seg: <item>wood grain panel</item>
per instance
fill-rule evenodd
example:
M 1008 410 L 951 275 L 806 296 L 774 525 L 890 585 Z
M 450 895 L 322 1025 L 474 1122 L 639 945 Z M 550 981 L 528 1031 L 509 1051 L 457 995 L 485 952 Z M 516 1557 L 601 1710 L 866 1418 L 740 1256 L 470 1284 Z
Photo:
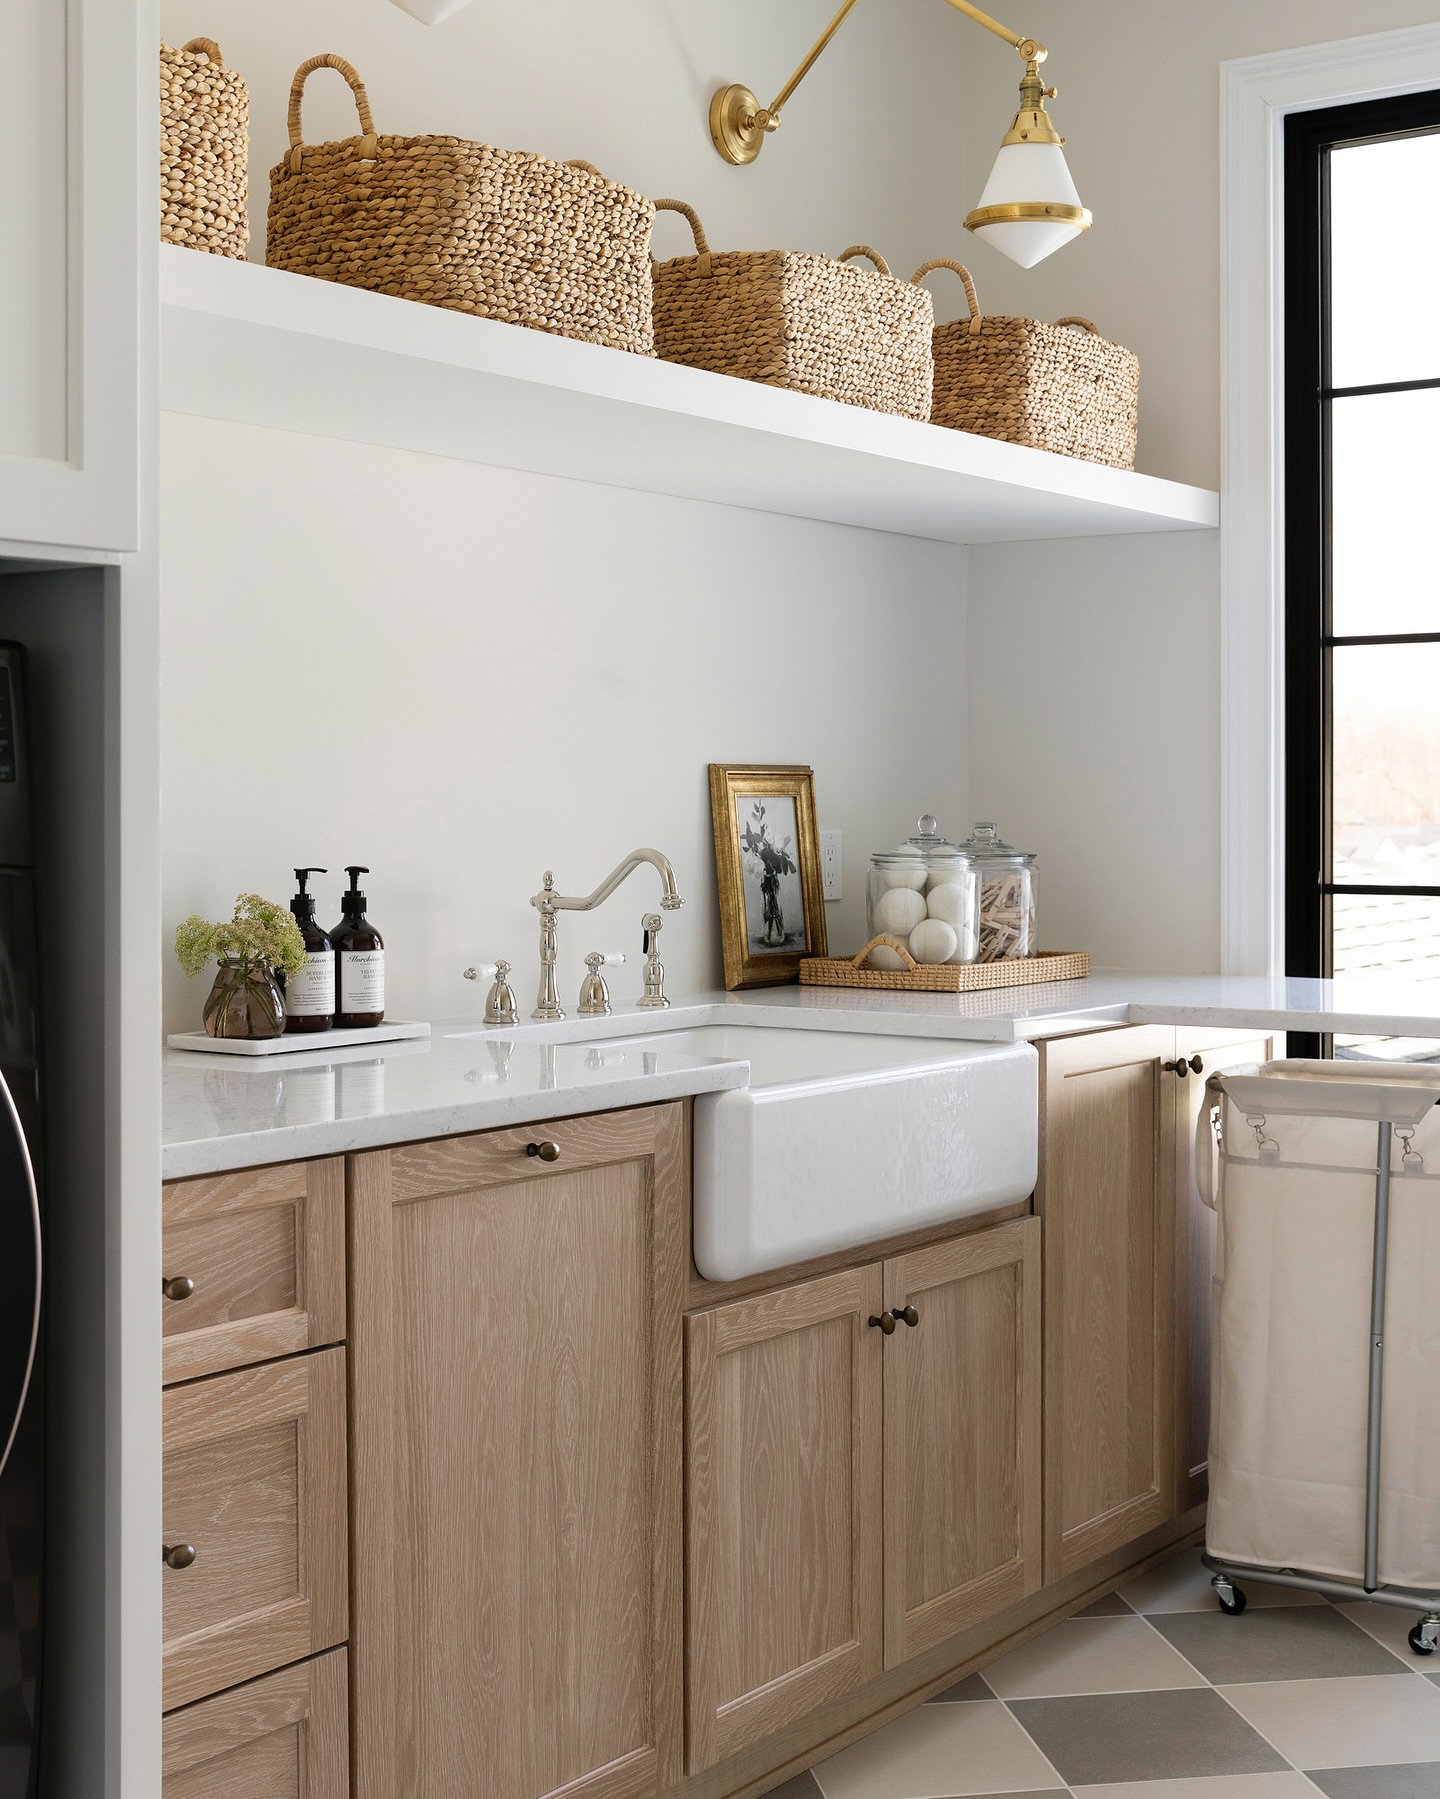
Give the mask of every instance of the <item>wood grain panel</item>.
M 895 1666 L 1037 1590 L 1041 1582 L 1041 1298 L 1039 1221 L 1027 1218 L 886 1263 L 886 1308 L 916 1308 L 919 1324 L 901 1327 L 885 1343 L 885 1490 L 886 1666 Z
M 348 1687 L 345 1650 L 340 1649 L 264 1677 L 169 1715 L 163 1726 L 163 1799 L 348 1799 Z
M 679 1774 L 681 1747 L 681 1322 L 684 1210 L 688 1205 L 688 1133 L 684 1108 L 672 1106 L 543 1128 L 563 1149 L 558 1165 L 524 1156 L 527 1132 L 414 1148 L 354 1158 L 351 1209 L 355 1736 L 356 1799 L 439 1799 L 474 1789 L 493 1799 L 532 1799 L 562 1791 L 597 1799 L 642 1799 Z
M 163 1278 L 189 1277 L 196 1285 L 190 1298 L 163 1302 L 164 1376 L 167 1385 L 340 1341 L 345 1336 L 344 1165 L 341 1157 L 166 1184 L 162 1190 Z
M 1045 1229 L 1046 1579 L 1054 1580 L 1150 1530 L 1171 1514 L 1174 1502 L 1174 1093 L 1177 1078 L 1161 1069 L 1174 1055 L 1174 1031 L 1158 1027 L 1132 1027 L 1049 1041 L 1042 1046 L 1042 1149 L 1037 1201 Z
M 687 1322 L 690 1769 L 700 1769 L 872 1678 L 882 1664 L 881 1334 L 867 1322 L 881 1308 L 881 1269 L 876 1265 L 694 1315 Z
M 342 1641 L 346 1635 L 347 1605 L 344 1351 L 335 1349 L 168 1390 L 164 1407 L 164 1542 L 193 1544 L 197 1558 L 188 1569 L 163 1568 L 165 1706 L 175 1707 Z
M 1188 1028 L 1176 1032 L 1177 1053 L 1201 1057 L 1202 1073 L 1177 1084 L 1178 1121 L 1175 1138 L 1177 1210 L 1176 1273 L 1176 1454 L 1177 1508 L 1183 1510 L 1207 1499 L 1212 1289 L 1216 1239 L 1216 1215 L 1200 1197 L 1195 1180 L 1194 1159 L 1195 1129 L 1208 1075 L 1271 1059 L 1274 1052 L 1272 1037 Z

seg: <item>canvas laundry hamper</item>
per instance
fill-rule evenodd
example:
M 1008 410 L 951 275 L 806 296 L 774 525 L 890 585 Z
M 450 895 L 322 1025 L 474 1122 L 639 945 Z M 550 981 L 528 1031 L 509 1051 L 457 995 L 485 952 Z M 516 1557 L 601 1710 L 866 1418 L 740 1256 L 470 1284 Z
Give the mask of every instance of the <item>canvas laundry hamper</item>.
M 1211 1079 L 1218 1110 L 1213 1142 L 1211 1108 L 1202 1110 L 1196 1165 L 1205 1197 L 1213 1198 L 1212 1150 L 1218 1145 L 1218 1236 L 1213 1298 L 1212 1389 L 1207 1560 L 1360 1585 L 1365 1580 L 1373 1287 L 1378 1217 L 1389 1206 L 1385 1270 L 1376 1543 L 1379 1585 L 1435 1593 L 1440 1587 L 1440 1110 L 1440 1068 L 1289 1060 Z M 1381 1126 L 1388 1123 L 1388 1197 L 1377 1198 Z

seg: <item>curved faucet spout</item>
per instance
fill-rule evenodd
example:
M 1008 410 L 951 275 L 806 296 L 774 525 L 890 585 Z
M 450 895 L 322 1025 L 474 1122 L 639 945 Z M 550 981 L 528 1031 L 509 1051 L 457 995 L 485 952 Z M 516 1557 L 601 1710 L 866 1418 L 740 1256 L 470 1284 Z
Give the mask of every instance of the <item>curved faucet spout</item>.
M 678 890 L 672 865 L 662 853 L 650 848 L 641 848 L 631 852 L 589 896 L 583 898 L 562 896 L 554 891 L 551 878 L 547 873 L 545 889 L 533 896 L 530 903 L 538 909 L 588 911 L 600 906 L 643 862 L 652 865 L 660 875 L 663 888 L 661 903 L 663 910 L 678 910 L 685 904 Z

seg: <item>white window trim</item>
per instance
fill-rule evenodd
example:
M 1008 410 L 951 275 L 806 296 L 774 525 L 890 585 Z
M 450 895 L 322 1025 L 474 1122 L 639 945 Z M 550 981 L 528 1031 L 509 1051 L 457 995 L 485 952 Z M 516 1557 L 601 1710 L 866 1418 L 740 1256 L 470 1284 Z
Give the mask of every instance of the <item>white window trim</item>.
M 1284 931 L 1283 262 L 1284 119 L 1291 113 L 1440 87 L 1440 29 L 1436 24 L 1301 48 L 1221 64 L 1222 481 L 1221 722 L 1222 746 L 1222 966 L 1226 973 L 1284 973 Z

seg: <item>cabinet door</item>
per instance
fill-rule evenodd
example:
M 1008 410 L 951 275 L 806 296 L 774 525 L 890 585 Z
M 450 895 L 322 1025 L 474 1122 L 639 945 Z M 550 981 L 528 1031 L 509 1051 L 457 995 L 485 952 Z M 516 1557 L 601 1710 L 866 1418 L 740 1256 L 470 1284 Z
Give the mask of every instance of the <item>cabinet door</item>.
M 1268 1036 L 1243 1036 L 1216 1030 L 1183 1029 L 1177 1032 L 1176 1054 L 1185 1058 L 1190 1074 L 1177 1084 L 1176 1189 L 1178 1195 L 1176 1269 L 1176 1511 L 1185 1511 L 1207 1498 L 1212 1286 L 1216 1237 L 1216 1213 L 1199 1198 L 1194 1165 L 1197 1121 L 1208 1075 L 1271 1059 L 1274 1041 Z M 1202 1066 L 1195 1071 L 1190 1058 L 1197 1058 Z
M 344 1164 L 340 1157 L 165 1184 L 162 1190 L 164 1379 L 169 1384 L 339 1341 L 345 1334 Z
M 885 1307 L 916 1314 L 914 1326 L 903 1323 L 885 1343 L 885 1661 L 893 1667 L 1036 1591 L 1041 1584 L 1041 1351 L 1040 1222 L 1034 1218 L 1014 1221 L 890 1261 L 885 1266 Z
M 140 368 L 153 362 L 156 332 L 158 66 L 153 11 L 109 0 L 7 0 L 0 8 L 0 141 L 6 178 L 0 185 L 0 240 L 5 246 L 5 277 L 0 292 L 0 538 L 23 546 L 133 550 L 139 544 L 137 444 L 141 435 Z
M 637 1799 L 672 1782 L 682 1770 L 682 1312 L 689 1149 L 684 1107 L 670 1105 L 358 1155 L 350 1163 L 350 1332 L 354 1569 L 351 1643 L 356 1799 L 443 1799 L 478 1792 L 490 1799 L 533 1799 L 565 1789 L 568 1799 Z
M 1138 1537 L 1170 1517 L 1174 1495 L 1174 1133 L 1176 1076 L 1162 1066 L 1174 1056 L 1174 1031 L 1158 1027 L 1132 1027 L 1053 1040 L 1043 1045 L 1041 1163 L 1036 1196 L 1044 1227 L 1045 1297 L 1045 1578 L 1053 1582 Z
M 345 1391 L 344 1350 L 335 1349 L 168 1389 L 164 1397 L 163 1546 L 194 1551 L 185 1563 L 163 1567 L 164 1706 L 176 1707 L 343 1641 L 347 1622 Z
M 345 1650 L 339 1649 L 197 1703 L 166 1718 L 163 1729 L 163 1799 L 348 1799 L 348 1698 Z
M 688 1672 L 690 1769 L 696 1772 L 862 1684 L 882 1670 L 881 1334 L 882 1272 L 877 1263 L 695 1315 L 687 1320 Z

